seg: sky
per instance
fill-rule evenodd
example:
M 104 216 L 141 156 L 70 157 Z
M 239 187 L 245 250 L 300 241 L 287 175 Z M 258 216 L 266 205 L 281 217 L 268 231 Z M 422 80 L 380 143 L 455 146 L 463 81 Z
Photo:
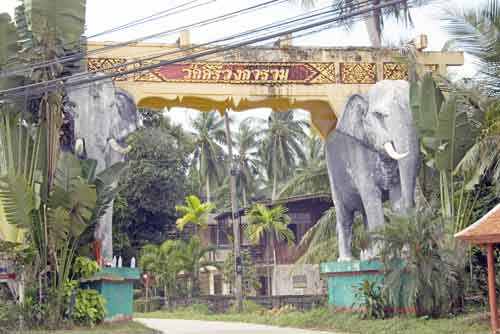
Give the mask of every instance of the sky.
M 484 0 L 441 0 L 425 6 L 411 10 L 413 26 L 406 27 L 392 19 L 386 20 L 384 28 L 384 45 L 398 45 L 400 41 L 407 41 L 420 34 L 428 34 L 429 46 L 427 50 L 440 51 L 449 38 L 442 20 L 444 8 L 467 8 Z M 173 7 L 188 2 L 184 0 L 87 0 L 86 27 L 86 35 L 91 36 L 101 32 Z M 261 3 L 266 0 L 200 0 L 189 5 L 206 4 L 156 21 L 94 38 L 101 41 L 125 41 L 186 25 Z M 304 13 L 313 9 L 302 7 L 297 0 L 279 4 L 225 21 L 191 30 L 190 35 L 191 43 L 202 43 Z M 292 44 L 300 46 L 370 46 L 364 23 L 358 23 L 348 29 L 341 27 L 327 30 L 299 39 L 294 39 Z M 195 115 L 197 111 L 187 111 L 182 108 L 175 108 L 168 113 L 175 122 L 187 124 L 189 119 Z M 455 78 L 474 76 L 476 69 L 471 58 L 466 55 L 466 65 L 453 71 Z M 0 12 L 8 12 L 12 17 L 17 0 L 0 0 Z M 147 42 L 175 42 L 179 35 L 175 34 L 152 40 Z M 316 0 L 316 9 L 331 4 L 331 0 Z M 266 118 L 269 110 L 260 110 L 251 115 Z M 241 119 L 250 116 L 248 113 L 241 113 L 235 117 Z

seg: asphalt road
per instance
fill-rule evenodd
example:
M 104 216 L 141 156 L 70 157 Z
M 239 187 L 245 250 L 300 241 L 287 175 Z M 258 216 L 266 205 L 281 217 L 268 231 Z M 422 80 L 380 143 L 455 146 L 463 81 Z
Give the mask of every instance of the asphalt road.
M 161 319 L 133 319 L 149 327 L 160 331 L 165 334 L 250 334 L 335 334 L 331 333 L 305 330 L 299 329 L 276 327 L 262 325 L 242 323 L 222 322 L 201 321 L 191 320 Z

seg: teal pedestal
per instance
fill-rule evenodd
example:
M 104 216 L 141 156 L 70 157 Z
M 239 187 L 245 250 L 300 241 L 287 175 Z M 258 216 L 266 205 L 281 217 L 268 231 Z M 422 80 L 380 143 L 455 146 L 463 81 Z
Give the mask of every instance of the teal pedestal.
M 372 282 L 376 282 L 381 286 L 383 283 L 384 272 L 383 274 L 383 264 L 379 261 L 364 261 L 354 260 L 346 262 L 334 262 L 322 263 L 320 267 L 321 274 L 327 276 L 328 298 L 329 304 L 340 310 L 352 310 L 353 307 L 363 301 L 356 298 L 356 289 L 366 280 Z
M 356 297 L 357 288 L 362 285 L 365 280 L 372 282 L 376 282 L 379 287 L 382 287 L 384 280 L 384 266 L 379 260 L 365 261 L 354 260 L 346 262 L 337 262 L 321 263 L 320 270 L 322 275 L 327 276 L 328 298 L 329 305 L 338 310 L 352 310 L 358 305 L 363 302 L 362 296 Z M 399 301 L 394 309 L 389 310 L 399 314 L 411 314 L 415 313 L 414 308 L 406 304 L 407 288 L 406 277 L 402 277 L 401 288 L 398 292 L 399 297 Z M 403 261 L 395 261 L 393 265 L 398 266 L 403 265 Z
M 82 285 L 98 291 L 103 296 L 106 301 L 105 307 L 106 311 L 105 321 L 110 322 L 128 320 L 132 320 L 133 310 L 133 286 L 134 282 L 140 279 L 140 271 L 136 268 L 102 268 L 102 270 L 93 277 L 82 282 Z

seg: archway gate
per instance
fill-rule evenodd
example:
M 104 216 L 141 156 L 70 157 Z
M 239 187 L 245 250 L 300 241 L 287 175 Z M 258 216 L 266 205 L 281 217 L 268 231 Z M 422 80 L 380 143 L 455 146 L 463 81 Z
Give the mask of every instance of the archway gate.
M 384 48 L 380 49 L 361 47 L 334 48 L 316 47 L 294 47 L 286 45 L 282 47 L 244 47 L 229 53 L 198 62 L 169 64 L 155 69 L 115 78 L 115 83 L 132 94 L 138 107 L 157 108 L 186 107 L 203 111 L 231 109 L 237 111 L 266 107 L 276 110 L 287 110 L 293 108 L 301 108 L 310 112 L 312 122 L 324 139 L 335 128 L 336 120 L 341 115 L 345 101 L 353 93 L 365 93 L 373 83 L 385 79 L 396 80 L 409 78 L 407 64 L 397 61 L 399 54 L 397 49 Z M 176 53 L 179 57 L 191 54 L 179 48 L 189 45 L 181 42 L 180 44 L 162 44 L 140 43 L 121 48 L 112 48 L 87 59 L 88 69 L 106 72 L 116 72 L 113 66 L 161 53 Z M 441 74 L 446 74 L 448 66 L 464 65 L 463 52 L 435 52 L 417 51 L 417 62 L 426 69 Z M 89 52 L 112 44 L 91 42 L 87 45 Z M 128 67 L 147 65 L 170 59 L 166 57 L 141 62 Z M 204 49 L 191 49 L 190 53 L 197 53 Z M 121 66 L 118 71 L 128 69 Z

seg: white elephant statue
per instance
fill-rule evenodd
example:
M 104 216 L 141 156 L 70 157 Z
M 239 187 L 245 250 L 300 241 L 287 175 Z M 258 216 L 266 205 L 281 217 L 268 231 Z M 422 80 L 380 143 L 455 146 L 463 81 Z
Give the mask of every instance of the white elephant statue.
M 420 153 L 416 129 L 414 125 L 409 100 L 409 84 L 405 81 L 384 80 L 377 83 L 369 91 L 368 96 L 354 95 L 349 98 L 336 129 L 328 137 L 326 143 L 326 153 L 328 170 L 337 220 L 337 231 L 339 247 L 339 261 L 352 261 L 352 231 L 354 215 L 357 211 L 362 214 L 366 229 L 371 232 L 381 227 L 384 223 L 383 203 L 387 200 L 391 201 L 396 211 L 403 211 L 414 206 L 415 202 L 414 194 L 419 166 Z M 365 260 L 378 256 L 376 245 L 371 244 L 369 249 L 365 253 Z
M 96 174 L 118 162 L 123 161 L 130 148 L 125 141 L 127 136 L 143 125 L 132 96 L 124 90 L 115 87 L 109 78 L 91 83 L 87 86 L 77 86 L 68 91 L 68 100 L 74 120 L 74 136 L 75 140 L 74 151 L 81 158 L 91 158 L 97 161 Z M 100 248 L 97 253 L 102 255 L 102 262 L 109 263 L 113 259 L 112 238 L 112 225 L 113 201 L 101 218 L 95 230 L 95 237 L 97 248 Z

